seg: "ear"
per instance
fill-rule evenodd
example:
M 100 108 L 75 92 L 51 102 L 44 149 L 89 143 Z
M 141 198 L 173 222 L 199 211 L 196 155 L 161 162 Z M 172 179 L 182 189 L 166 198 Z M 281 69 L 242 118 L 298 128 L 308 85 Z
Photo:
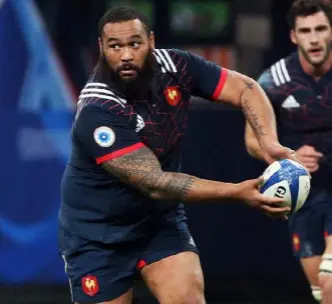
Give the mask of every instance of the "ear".
M 149 35 L 149 42 L 151 49 L 154 49 L 155 47 L 155 36 L 153 32 L 151 31 Z
M 296 35 L 294 30 L 291 30 L 290 33 L 290 38 L 293 44 L 297 45 L 298 44 L 297 41 Z
M 102 40 L 99 36 L 98 41 L 99 48 L 100 54 L 100 55 L 103 54 L 103 45 Z

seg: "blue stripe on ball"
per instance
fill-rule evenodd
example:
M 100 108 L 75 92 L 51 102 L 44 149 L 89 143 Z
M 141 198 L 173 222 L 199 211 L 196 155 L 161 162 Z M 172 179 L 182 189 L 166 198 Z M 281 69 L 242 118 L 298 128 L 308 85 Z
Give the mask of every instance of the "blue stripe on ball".
M 291 213 L 295 210 L 298 197 L 299 189 L 299 179 L 300 173 L 297 167 L 287 160 L 282 160 L 280 163 L 281 166 L 280 175 L 279 174 L 280 179 L 287 179 L 288 184 L 290 189 L 292 202 L 291 207 Z
M 283 180 L 287 180 L 290 188 L 292 204 L 291 205 L 291 212 L 294 212 L 297 203 L 299 191 L 299 177 L 303 175 L 307 175 L 306 170 L 293 164 L 293 163 L 288 160 L 280 160 L 279 162 L 281 167 L 278 171 L 273 174 L 264 184 L 259 191 L 262 193 L 275 184 Z

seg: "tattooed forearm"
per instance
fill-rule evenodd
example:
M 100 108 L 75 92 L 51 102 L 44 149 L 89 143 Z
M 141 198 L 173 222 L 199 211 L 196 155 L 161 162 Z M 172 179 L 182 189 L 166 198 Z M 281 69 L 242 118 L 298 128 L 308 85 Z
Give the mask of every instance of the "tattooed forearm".
M 151 198 L 156 199 L 172 199 L 181 200 L 185 202 L 195 202 L 219 200 L 224 198 L 235 197 L 238 193 L 238 189 L 236 184 L 224 183 L 202 179 L 185 174 L 172 172 L 166 172 L 162 171 L 160 164 L 158 160 L 151 150 L 145 147 L 136 151 L 104 163 L 103 164 L 104 169 L 124 182 L 133 186 Z
M 178 199 L 184 201 L 186 200 L 187 196 L 194 183 L 195 179 L 194 177 L 185 174 L 179 173 L 174 173 L 164 172 L 162 176 L 154 182 L 151 183 L 152 187 L 160 190 L 155 194 L 160 195 L 164 198 L 174 199 Z
M 164 172 L 154 172 L 149 174 L 145 180 L 139 184 L 140 188 L 154 198 L 159 199 L 177 199 L 185 201 L 192 186 L 193 186 L 195 179 L 194 177 L 184 174 L 180 173 Z
M 255 112 L 252 106 L 251 106 L 246 98 L 244 98 L 242 105 L 244 114 L 249 123 L 256 135 L 261 136 L 267 135 L 266 134 L 262 125 L 260 124 L 258 115 Z
M 245 96 L 247 90 L 251 90 L 250 91 L 254 89 L 254 83 L 244 80 L 246 87 L 242 95 L 242 106 L 243 112 L 246 118 L 256 135 L 260 137 L 266 135 L 266 134 L 263 127 L 260 123 L 260 121 L 259 116 L 255 113 L 255 109 L 251 106 L 249 101 L 247 97 Z
M 123 181 L 132 185 L 151 197 L 157 199 L 176 199 L 185 200 L 194 182 L 195 178 L 188 175 L 179 173 L 163 172 L 159 162 L 155 155 L 147 148 L 145 147 L 134 152 L 115 159 L 108 162 L 103 163 L 103 167 L 109 172 Z

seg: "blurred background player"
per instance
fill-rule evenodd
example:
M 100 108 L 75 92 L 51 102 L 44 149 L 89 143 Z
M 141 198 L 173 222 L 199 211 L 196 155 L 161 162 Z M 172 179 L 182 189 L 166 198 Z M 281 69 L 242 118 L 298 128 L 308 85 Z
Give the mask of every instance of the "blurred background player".
M 72 131 L 72 153 L 62 181 L 62 202 L 59 219 L 60 223 L 60 250 L 64 259 L 74 303 L 131 303 L 134 274 L 139 270 L 148 286 L 160 303 L 205 303 L 203 277 L 196 247 L 188 229 L 182 202 L 193 203 L 231 198 L 238 199 L 271 215 L 279 216 L 288 209 L 275 206 L 281 199 L 264 197 L 258 190 L 261 179 L 250 180 L 238 184 L 215 182 L 176 172 L 181 144 L 186 125 L 186 119 L 190 96 L 194 95 L 217 101 L 222 101 L 241 107 L 266 153 L 272 158 L 292 157 L 293 151 L 280 145 L 277 141 L 273 111 L 264 92 L 255 81 L 241 74 L 220 67 L 190 53 L 177 50 L 155 49 L 154 35 L 150 30 L 146 17 L 134 9 L 122 7 L 108 11 L 101 19 L 99 25 L 100 58 L 93 75 L 81 92 Z
M 297 47 L 297 51 L 285 58 L 281 59 L 264 72 L 258 80 L 270 99 L 276 112 L 280 142 L 294 149 L 299 160 L 308 168 L 312 176 L 312 189 L 308 200 L 302 209 L 290 218 L 290 227 L 295 255 L 300 258 L 302 266 L 311 285 L 313 296 L 319 301 L 323 294 L 323 303 L 332 303 L 332 192 L 331 188 L 332 170 L 332 75 L 331 66 L 332 62 L 331 43 L 331 6 L 327 1 L 315 0 L 299 0 L 294 2 L 289 13 L 290 39 Z M 271 161 L 261 150 L 249 125 L 247 123 L 246 134 L 246 143 L 248 150 L 251 155 Z

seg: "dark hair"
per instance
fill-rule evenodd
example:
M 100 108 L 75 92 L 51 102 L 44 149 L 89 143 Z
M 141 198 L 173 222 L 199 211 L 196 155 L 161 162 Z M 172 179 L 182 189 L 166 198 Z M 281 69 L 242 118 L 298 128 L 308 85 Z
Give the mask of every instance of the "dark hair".
M 105 13 L 99 21 L 98 26 L 98 34 L 100 38 L 102 35 L 103 30 L 104 26 L 108 23 L 119 23 L 133 20 L 138 19 L 143 25 L 148 35 L 151 31 L 148 18 L 142 13 L 138 10 L 134 8 L 130 7 L 122 6 L 121 7 L 117 7 L 109 10 Z
M 292 5 L 287 17 L 288 21 L 288 23 L 291 29 L 294 29 L 295 27 L 296 18 L 300 16 L 305 17 L 321 12 L 325 13 L 329 20 L 330 24 L 332 24 L 332 13 L 331 4 L 329 0 L 295 0 Z

